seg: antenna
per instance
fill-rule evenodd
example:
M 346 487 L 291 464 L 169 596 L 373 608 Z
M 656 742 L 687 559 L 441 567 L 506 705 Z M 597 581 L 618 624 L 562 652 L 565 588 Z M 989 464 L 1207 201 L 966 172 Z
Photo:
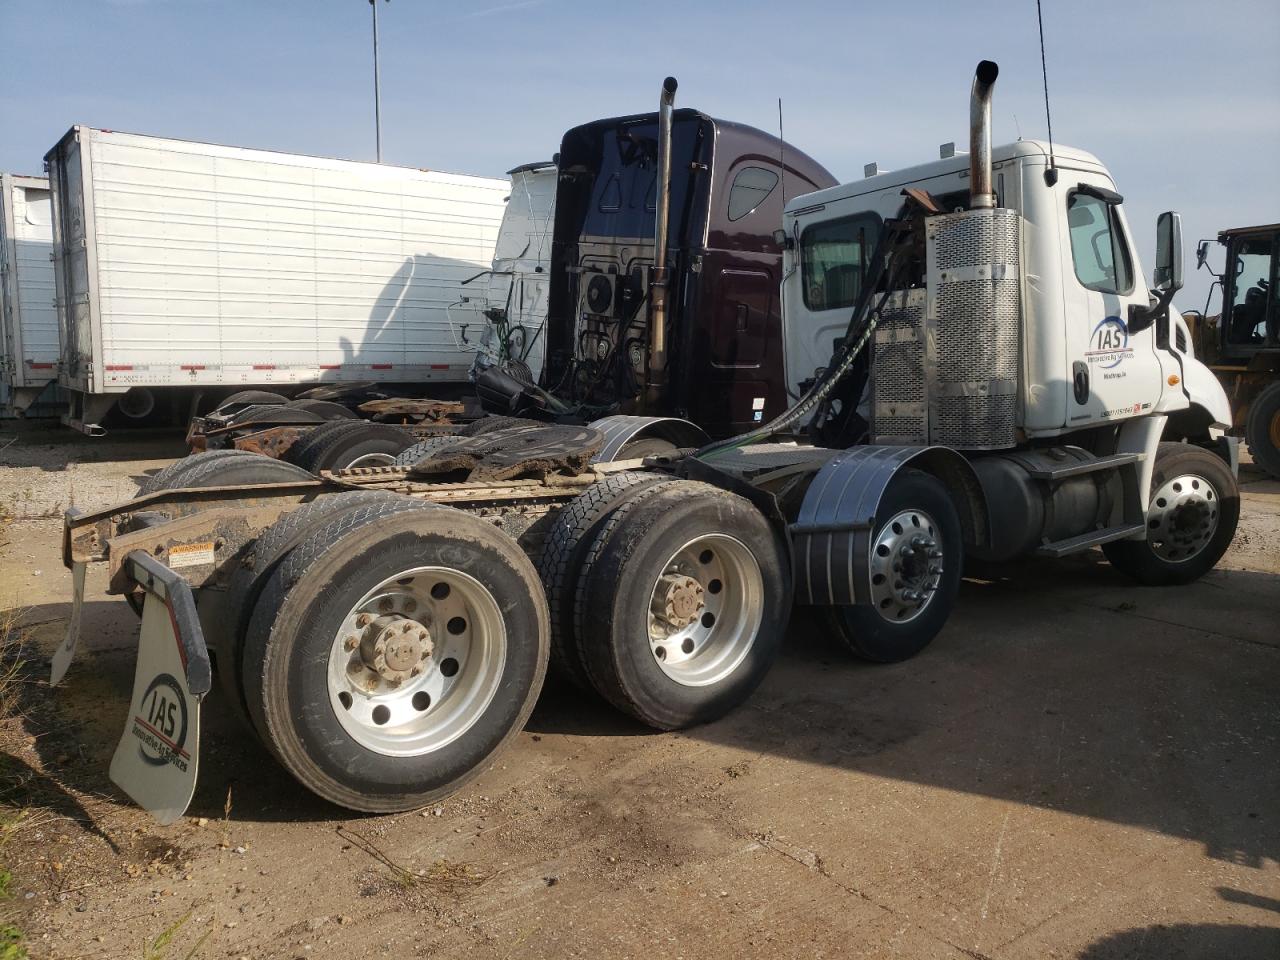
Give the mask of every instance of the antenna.
M 785 178 L 785 141 L 783 135 L 783 121 L 782 100 L 779 96 L 778 101 L 779 148 L 779 161 L 781 172 L 782 200 L 784 209 L 787 201 Z
M 1040 45 L 1047 128 L 1048 126 L 1049 154 L 1049 166 L 1045 173 L 1045 180 L 1047 185 L 1052 186 L 1057 182 L 1058 174 L 1056 169 L 1053 146 L 1053 140 L 1047 81 L 1047 72 L 1041 0 L 1037 0 L 1037 16 L 1039 28 Z

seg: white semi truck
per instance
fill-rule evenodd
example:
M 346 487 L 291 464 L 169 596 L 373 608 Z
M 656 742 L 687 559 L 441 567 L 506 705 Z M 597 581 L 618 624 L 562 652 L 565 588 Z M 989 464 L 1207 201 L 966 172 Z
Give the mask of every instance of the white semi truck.
M 0 174 L 0 415 L 21 415 L 48 391 L 55 380 L 59 349 L 57 317 L 54 307 L 54 269 L 51 261 L 52 235 L 49 185 L 46 177 Z
M 988 119 L 997 66 L 984 60 L 974 78 L 970 154 L 792 199 L 780 229 L 787 248 L 785 336 L 796 402 L 766 425 L 733 439 L 628 462 L 613 458 L 652 418 L 618 415 L 588 426 L 521 425 L 451 442 L 413 464 L 310 474 L 291 464 L 229 449 L 186 458 L 150 479 L 135 500 L 65 519 L 65 559 L 76 583 L 73 623 L 53 662 L 56 683 L 75 655 L 86 564 L 107 562 L 112 586 L 143 611 L 134 691 L 112 778 L 162 821 L 179 817 L 195 788 L 201 699 L 217 684 L 226 701 L 302 785 L 333 802 L 363 811 L 407 810 L 451 793 L 487 764 L 528 717 L 548 665 L 654 728 L 673 729 L 718 718 L 750 695 L 777 655 L 793 603 L 817 606 L 852 652 L 882 663 L 914 656 L 940 633 L 955 603 L 965 557 L 1061 556 L 1100 546 L 1113 564 L 1142 583 L 1183 584 L 1210 570 L 1229 546 L 1240 511 L 1224 391 L 1179 340 L 1180 318 L 1169 308 L 1182 268 L 1177 214 L 1160 216 L 1154 285 L 1145 285 L 1115 186 L 1099 161 L 1078 151 L 1021 143 L 991 151 Z M 655 160 L 659 230 L 665 222 L 675 81 L 664 83 L 657 137 L 632 141 Z
M 300 384 L 359 382 L 465 384 L 473 353 L 458 341 L 456 326 L 470 322 L 478 334 L 484 322 L 478 302 L 467 302 L 463 280 L 490 266 L 510 184 L 498 179 L 169 139 L 75 126 L 45 156 L 53 191 L 53 233 L 61 346 L 58 381 L 71 392 L 70 425 L 95 434 L 109 410 L 134 419 L 149 417 L 161 397 L 183 402 L 173 412 L 185 424 L 193 397 L 255 387 L 295 389 Z

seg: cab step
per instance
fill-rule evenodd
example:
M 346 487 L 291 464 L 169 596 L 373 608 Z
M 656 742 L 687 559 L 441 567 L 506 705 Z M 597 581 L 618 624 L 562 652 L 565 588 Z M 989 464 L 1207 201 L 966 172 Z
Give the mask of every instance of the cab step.
M 1123 524 L 1096 530 L 1062 540 L 1042 544 L 1036 551 L 1036 555 L 1048 557 L 1058 558 L 1116 540 L 1125 539 L 1145 530 L 1146 526 L 1145 522 Z

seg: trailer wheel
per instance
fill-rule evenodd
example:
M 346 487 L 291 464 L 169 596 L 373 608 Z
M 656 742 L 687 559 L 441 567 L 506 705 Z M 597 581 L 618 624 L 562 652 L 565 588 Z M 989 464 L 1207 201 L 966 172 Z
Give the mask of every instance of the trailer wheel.
M 430 508 L 431 504 L 386 491 L 345 491 L 319 498 L 292 510 L 269 527 L 250 543 L 234 568 L 227 584 L 224 605 L 227 615 L 210 619 L 211 643 L 217 654 L 219 668 L 218 676 L 223 693 L 237 715 L 252 732 L 258 733 L 249 714 L 243 686 L 243 654 L 246 631 L 258 597 L 280 560 L 321 524 L 334 516 L 366 508 L 369 516 L 380 516 L 409 509 Z
M 189 455 L 176 461 L 145 480 L 139 486 L 139 496 L 180 488 L 261 483 L 275 483 L 314 478 L 303 469 L 256 452 L 234 449 L 222 449 Z
M 619 709 L 657 729 L 674 729 L 714 720 L 738 705 L 758 686 L 776 657 L 789 615 L 790 575 L 785 546 L 766 518 L 745 499 L 706 484 L 674 480 L 653 490 L 636 490 L 610 514 L 587 557 L 577 586 L 575 630 L 590 678 L 597 691 Z
M 624 497 L 640 496 L 640 489 L 654 486 L 670 478 L 655 473 L 625 472 L 610 475 L 596 483 L 569 503 L 559 512 L 544 539 L 537 565 L 546 592 L 551 624 L 551 664 L 558 672 L 583 691 L 593 689 L 574 629 L 575 595 L 585 559 L 606 518 Z
M 291 465 L 255 452 L 239 450 L 214 450 L 191 455 L 176 461 L 141 483 L 138 492 L 140 496 L 176 489 L 259 483 L 274 483 L 314 479 L 309 473 Z M 124 597 L 135 613 L 142 616 L 143 592 L 139 588 Z
M 1245 436 L 1247 445 L 1255 465 L 1274 478 L 1280 479 L 1280 380 L 1268 385 L 1251 402 L 1246 420 Z
M 1150 499 L 1147 514 L 1147 537 L 1143 540 L 1121 540 L 1102 545 L 1103 552 L 1112 565 L 1145 585 L 1168 585 L 1192 583 L 1215 566 L 1227 550 L 1235 534 L 1240 508 L 1238 489 L 1230 469 L 1215 452 L 1191 444 L 1166 442 L 1159 445 L 1152 474 Z
M 448 435 L 428 438 L 420 441 L 407 448 L 396 457 L 394 463 L 399 466 L 411 466 L 426 458 L 430 455 L 458 442 L 460 438 L 454 435 Z
M 826 621 L 845 645 L 855 654 L 872 662 L 889 663 L 910 659 L 929 645 L 945 623 L 955 603 L 961 577 L 962 537 L 958 513 L 944 485 L 936 478 L 919 470 L 906 470 L 896 475 L 885 491 L 877 508 L 871 555 L 871 603 L 823 608 Z
M 236 392 L 220 401 L 216 410 L 220 411 L 230 406 L 237 405 L 253 405 L 284 404 L 288 402 L 288 398 L 278 393 L 251 389 Z
M 514 541 L 481 519 L 446 507 L 374 516 L 367 508 L 336 516 L 309 533 L 275 568 L 257 601 L 246 635 L 243 676 L 249 709 L 270 750 L 302 784 L 330 802 L 363 812 L 389 812 L 413 809 L 457 790 L 515 735 L 531 712 L 545 673 L 548 643 L 547 608 L 535 570 Z
M 544 422 L 525 418 L 494 415 L 488 415 L 481 417 L 462 427 L 458 432 L 459 437 L 477 436 L 497 430 L 518 426 L 538 425 Z
M 274 424 L 319 424 L 325 421 L 316 413 L 280 404 L 261 404 L 248 406 L 231 414 L 229 418 L 230 423 L 235 426 L 246 426 L 250 424 L 266 422 Z
M 338 403 L 326 400 L 306 399 L 295 399 L 286 403 L 290 408 L 303 410 L 315 414 L 326 421 L 353 420 L 360 418 L 348 408 Z
M 415 441 L 415 436 L 410 432 L 397 426 L 357 420 L 328 422 L 311 431 L 288 450 L 286 457 L 289 461 L 312 472 L 394 464 L 396 457 Z

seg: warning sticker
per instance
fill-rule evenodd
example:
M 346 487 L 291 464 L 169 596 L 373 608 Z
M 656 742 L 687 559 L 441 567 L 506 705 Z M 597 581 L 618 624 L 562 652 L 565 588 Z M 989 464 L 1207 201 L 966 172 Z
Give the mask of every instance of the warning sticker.
M 193 566 L 215 563 L 215 547 L 213 542 L 198 542 L 190 544 L 173 546 L 169 551 L 168 566 L 172 569 L 177 569 Z

